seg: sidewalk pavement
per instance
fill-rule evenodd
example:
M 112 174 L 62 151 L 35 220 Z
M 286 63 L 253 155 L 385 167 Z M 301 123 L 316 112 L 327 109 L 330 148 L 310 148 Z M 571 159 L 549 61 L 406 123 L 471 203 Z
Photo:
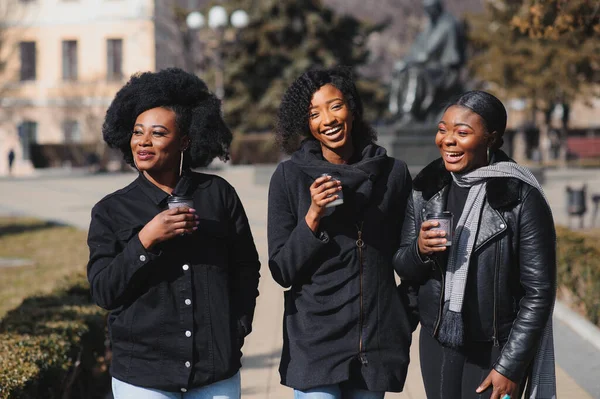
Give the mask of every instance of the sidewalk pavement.
M 268 270 L 266 225 L 267 211 L 267 188 L 265 184 L 271 171 L 267 167 L 257 176 L 253 167 L 236 166 L 208 172 L 222 175 L 236 188 L 246 209 L 262 264 L 260 290 L 252 334 L 247 338 L 243 358 L 242 381 L 244 399 L 269 399 L 292 398 L 292 390 L 279 384 L 278 366 L 282 339 L 283 289 L 274 283 Z M 0 215 L 26 215 L 76 226 L 87 231 L 91 207 L 105 195 L 124 186 L 137 176 L 133 173 L 103 175 L 49 176 L 16 180 L 8 179 L 0 180 Z M 563 337 L 556 334 L 557 358 L 558 397 L 583 399 L 600 398 L 600 385 L 597 378 L 600 365 L 595 359 L 600 359 L 600 351 L 572 332 L 567 341 L 561 341 Z M 391 399 L 425 399 L 419 367 L 417 334 L 415 333 L 411 350 L 411 363 L 404 393 L 385 395 Z M 564 184 L 575 181 L 566 177 L 561 180 L 552 180 L 544 187 L 555 213 L 559 213 L 563 205 L 557 197 L 564 198 Z M 575 363 L 578 354 L 584 352 L 589 356 L 585 360 L 593 365 Z M 600 177 L 584 173 L 582 179 L 596 180 L 594 184 L 600 189 Z M 569 373 L 562 368 L 562 359 L 569 357 Z M 571 353 L 574 341 L 578 342 L 578 352 Z M 570 328 L 558 324 L 566 336 Z M 582 379 L 579 374 L 587 372 L 588 378 Z M 556 204 L 551 200 L 556 197 Z

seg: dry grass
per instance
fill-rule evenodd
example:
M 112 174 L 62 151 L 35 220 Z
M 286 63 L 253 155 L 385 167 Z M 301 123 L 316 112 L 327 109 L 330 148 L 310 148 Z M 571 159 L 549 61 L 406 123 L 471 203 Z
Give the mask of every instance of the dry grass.
M 86 233 L 71 227 L 53 225 L 46 222 L 28 218 L 0 217 L 0 258 L 21 258 L 30 260 L 34 263 L 29 266 L 0 268 L 0 319 L 4 316 L 6 312 L 18 306 L 24 298 L 39 293 L 49 293 L 63 281 L 65 277 L 78 273 L 84 274 L 88 256 L 88 251 L 86 243 Z
M 579 231 L 587 236 L 589 236 L 592 240 L 596 241 L 595 242 L 596 247 L 600 241 L 600 228 L 588 228 L 590 229 L 578 230 Z M 591 241 L 590 244 L 592 244 Z

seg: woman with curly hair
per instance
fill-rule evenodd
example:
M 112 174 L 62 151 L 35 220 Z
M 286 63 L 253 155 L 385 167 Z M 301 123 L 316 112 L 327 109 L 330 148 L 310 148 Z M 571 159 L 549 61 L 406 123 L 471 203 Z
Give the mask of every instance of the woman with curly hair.
M 125 160 L 139 171 L 139 176 L 128 186 L 107 196 L 93 207 L 88 239 L 90 254 L 88 274 L 93 299 L 101 307 L 110 311 L 108 322 L 113 352 L 111 369 L 114 398 L 141 398 L 240 399 L 240 356 L 244 338 L 250 331 L 256 301 L 260 265 L 245 211 L 234 189 L 223 179 L 213 175 L 191 172 L 191 168 L 207 166 L 216 156 L 227 160 L 231 134 L 221 116 L 219 101 L 198 77 L 178 69 L 167 69 L 159 72 L 134 75 L 118 93 L 108 109 L 103 127 L 104 140 L 111 146 L 122 150 Z M 186 200 L 188 205 L 177 206 L 177 200 Z
M 280 104 L 276 133 L 282 147 L 291 155 L 291 159 L 279 164 L 270 181 L 268 218 L 269 267 L 275 281 L 285 288 L 284 341 L 280 370 L 282 384 L 294 388 L 296 398 L 317 399 L 381 399 L 386 391 L 402 391 L 406 376 L 412 328 L 406 307 L 407 290 L 401 285 L 398 293 L 391 261 L 399 240 L 406 203 L 411 190 L 410 174 L 405 163 L 387 156 L 384 148 L 375 145 L 376 133 L 363 119 L 362 103 L 350 73 L 342 68 L 307 71 L 289 87 Z

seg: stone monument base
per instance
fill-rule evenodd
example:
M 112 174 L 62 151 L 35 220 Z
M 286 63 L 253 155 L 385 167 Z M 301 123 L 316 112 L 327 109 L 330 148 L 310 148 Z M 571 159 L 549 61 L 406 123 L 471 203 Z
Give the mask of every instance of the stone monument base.
M 381 126 L 377 128 L 378 136 L 378 143 L 385 148 L 390 156 L 405 161 L 411 168 L 411 174 L 413 168 L 424 167 L 432 161 L 440 157 L 439 150 L 435 144 L 435 136 L 437 132 L 437 124 L 420 124 L 416 123 L 401 126 L 391 125 Z

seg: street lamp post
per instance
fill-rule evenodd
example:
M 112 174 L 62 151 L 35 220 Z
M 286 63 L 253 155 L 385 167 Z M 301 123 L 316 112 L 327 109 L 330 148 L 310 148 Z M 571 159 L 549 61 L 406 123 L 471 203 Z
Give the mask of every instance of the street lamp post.
M 219 99 L 223 99 L 224 95 L 224 81 L 223 46 L 225 34 L 224 33 L 229 21 L 234 28 L 239 29 L 246 27 L 249 22 L 248 14 L 243 10 L 237 10 L 232 13 L 230 18 L 228 18 L 227 11 L 223 6 L 215 5 L 208 12 L 208 22 L 202 13 L 194 11 L 189 14 L 186 19 L 186 23 L 189 29 L 193 30 L 197 30 L 207 26 L 213 30 L 216 36 L 216 43 L 213 47 L 211 53 L 215 67 L 215 94 Z

